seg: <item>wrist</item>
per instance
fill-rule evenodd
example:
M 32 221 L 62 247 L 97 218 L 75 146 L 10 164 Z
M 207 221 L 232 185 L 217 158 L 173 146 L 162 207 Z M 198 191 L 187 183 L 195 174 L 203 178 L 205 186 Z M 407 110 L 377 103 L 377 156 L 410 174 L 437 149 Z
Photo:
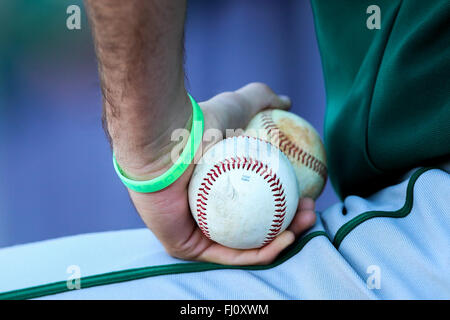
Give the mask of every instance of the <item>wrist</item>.
M 183 95 L 176 99 L 165 108 L 160 108 L 166 112 L 160 117 L 154 116 L 148 123 L 148 127 L 144 126 L 136 133 L 137 126 L 129 126 L 130 130 L 126 132 L 122 132 L 121 138 L 112 139 L 113 149 L 118 164 L 128 178 L 135 180 L 149 180 L 158 177 L 170 168 L 177 159 L 172 153 L 174 149 L 182 151 L 186 144 L 188 139 L 183 136 L 181 140 L 173 140 L 172 137 L 173 132 L 178 129 L 185 129 L 189 133 L 192 122 L 192 106 L 185 90 Z

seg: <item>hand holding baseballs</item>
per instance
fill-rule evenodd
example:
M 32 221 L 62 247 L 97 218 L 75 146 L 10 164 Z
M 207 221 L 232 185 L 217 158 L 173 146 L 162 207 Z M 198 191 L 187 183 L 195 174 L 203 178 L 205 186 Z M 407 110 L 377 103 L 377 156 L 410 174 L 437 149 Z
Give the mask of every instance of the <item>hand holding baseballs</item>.
M 165 189 L 155 193 L 139 193 L 130 191 L 130 195 L 135 206 L 144 221 L 162 243 L 169 254 L 182 259 L 214 262 L 223 264 L 240 265 L 268 264 L 276 258 L 278 254 L 293 242 L 297 236 L 312 226 L 315 222 L 314 201 L 309 198 L 300 199 L 296 209 L 294 204 L 289 205 L 294 208 L 290 225 L 281 225 L 288 228 L 283 232 L 277 232 L 275 238 L 271 239 L 261 248 L 243 250 L 230 248 L 213 241 L 204 235 L 191 214 L 188 198 L 188 187 L 195 165 L 191 165 L 181 178 Z M 276 95 L 268 86 L 258 83 L 252 83 L 236 91 L 219 94 L 211 99 L 200 104 L 205 116 L 205 130 L 212 128 L 222 130 L 224 137 L 226 129 L 245 128 L 253 116 L 264 109 L 273 108 L 288 109 L 290 105 L 290 100 Z M 203 146 L 203 152 L 211 147 L 211 142 L 206 141 Z

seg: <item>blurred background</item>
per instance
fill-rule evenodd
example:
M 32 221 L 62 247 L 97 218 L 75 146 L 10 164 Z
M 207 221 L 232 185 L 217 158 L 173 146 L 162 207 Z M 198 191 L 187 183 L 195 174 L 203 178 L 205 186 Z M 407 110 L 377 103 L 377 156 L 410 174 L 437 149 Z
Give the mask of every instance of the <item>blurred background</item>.
M 94 50 L 83 2 L 72 0 L 0 0 L 0 247 L 76 234 L 120 229 L 144 227 L 128 197 L 127 191 L 116 176 L 112 165 L 111 152 L 101 126 L 101 96 Z M 325 105 L 325 92 L 311 9 L 309 0 L 221 0 L 190 0 L 186 26 L 186 68 L 189 90 L 197 100 L 203 100 L 223 91 L 234 90 L 254 80 L 268 83 L 276 92 L 289 95 L 293 102 L 293 111 L 311 122 L 322 136 Z M 81 7 L 81 30 L 70 30 L 66 27 L 67 7 L 74 4 Z M 317 202 L 318 210 L 323 210 L 338 200 L 328 182 L 325 191 Z

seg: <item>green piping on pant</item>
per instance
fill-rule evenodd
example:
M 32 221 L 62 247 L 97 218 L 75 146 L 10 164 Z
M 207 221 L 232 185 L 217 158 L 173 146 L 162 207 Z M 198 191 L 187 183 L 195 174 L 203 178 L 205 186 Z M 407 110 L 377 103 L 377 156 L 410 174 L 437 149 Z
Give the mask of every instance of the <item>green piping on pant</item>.
M 242 266 L 233 266 L 199 262 L 179 263 L 167 265 L 153 266 L 123 270 L 95 275 L 80 278 L 81 289 L 86 288 L 122 282 L 163 275 L 188 273 L 215 270 L 228 269 L 251 270 L 264 270 L 273 268 L 278 266 L 295 255 L 313 238 L 319 236 L 328 236 L 324 231 L 316 231 L 306 235 L 289 247 L 272 263 L 268 265 Z M 67 286 L 67 281 L 60 281 L 32 287 L 1 293 L 0 294 L 0 300 L 14 300 L 29 299 L 72 291 Z
M 336 233 L 333 241 L 333 245 L 338 249 L 345 237 L 355 228 L 362 223 L 370 219 L 379 217 L 400 218 L 406 217 L 411 211 L 413 204 L 413 191 L 415 183 L 419 176 L 425 172 L 435 168 L 420 168 L 412 174 L 408 183 L 405 202 L 402 208 L 396 211 L 369 211 L 361 214 L 349 221 L 339 228 L 339 229 Z
M 84 277 L 80 279 L 81 289 L 86 288 L 122 282 L 163 275 L 188 273 L 215 270 L 231 269 L 248 270 L 267 270 L 278 266 L 300 252 L 303 247 L 313 238 L 319 236 L 329 237 L 324 231 L 315 231 L 304 236 L 284 251 L 272 264 L 261 266 L 232 266 L 209 263 L 198 263 L 194 262 L 155 266 L 123 270 L 101 274 Z M 402 218 L 407 216 L 411 211 L 413 203 L 413 191 L 415 183 L 420 175 L 429 170 L 435 168 L 421 168 L 413 173 L 408 183 L 405 202 L 403 207 L 396 211 L 370 211 L 361 214 L 344 224 L 337 232 L 333 241 L 333 245 L 338 249 L 343 240 L 352 230 L 365 221 L 374 218 L 379 217 Z M 8 300 L 29 299 L 72 291 L 68 289 L 66 281 L 60 281 L 52 283 L 6 292 L 0 294 L 0 300 Z

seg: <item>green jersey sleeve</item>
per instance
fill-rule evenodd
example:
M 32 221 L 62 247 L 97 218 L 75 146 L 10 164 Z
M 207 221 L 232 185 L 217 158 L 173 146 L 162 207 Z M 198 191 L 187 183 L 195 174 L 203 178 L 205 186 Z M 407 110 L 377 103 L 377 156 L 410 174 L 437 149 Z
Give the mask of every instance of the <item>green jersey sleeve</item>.
M 336 191 L 341 198 L 351 194 L 366 196 L 395 181 L 398 177 L 414 167 L 450 159 L 450 0 L 357 0 L 341 0 L 337 1 L 311 0 L 325 81 L 327 105 L 324 127 L 324 137 L 331 180 Z

